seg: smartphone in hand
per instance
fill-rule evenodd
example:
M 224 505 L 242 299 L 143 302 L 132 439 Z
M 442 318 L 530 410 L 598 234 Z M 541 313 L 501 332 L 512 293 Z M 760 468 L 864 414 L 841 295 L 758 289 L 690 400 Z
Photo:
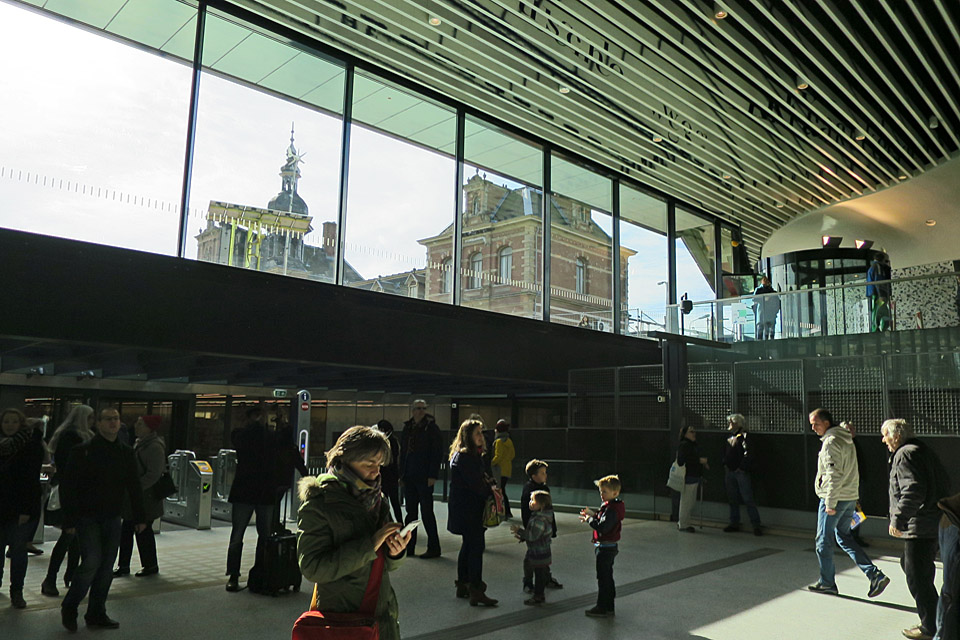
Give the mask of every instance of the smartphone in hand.
M 421 520 L 414 520 L 405 526 L 397 532 L 397 536 L 403 537 L 414 530 L 420 524 Z

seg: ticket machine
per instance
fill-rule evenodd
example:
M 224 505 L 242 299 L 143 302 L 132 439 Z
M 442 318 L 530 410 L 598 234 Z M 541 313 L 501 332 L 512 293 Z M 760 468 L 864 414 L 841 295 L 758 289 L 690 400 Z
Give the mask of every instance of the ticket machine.
M 208 462 L 195 459 L 193 451 L 179 450 L 167 457 L 170 472 L 177 487 L 177 492 L 164 500 L 164 520 L 197 529 L 210 529 L 213 489 L 213 470 Z
M 232 521 L 232 506 L 228 499 L 237 468 L 237 460 L 236 451 L 231 449 L 221 449 L 215 457 L 210 461 L 213 472 L 213 484 L 211 517 L 215 519 L 228 521 Z

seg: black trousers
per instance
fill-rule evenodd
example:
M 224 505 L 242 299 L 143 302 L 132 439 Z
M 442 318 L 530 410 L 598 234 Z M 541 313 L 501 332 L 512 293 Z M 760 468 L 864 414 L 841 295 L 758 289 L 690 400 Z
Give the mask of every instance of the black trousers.
M 500 487 L 502 492 L 505 509 L 505 517 L 512 517 L 511 509 L 506 491 L 506 486 L 510 478 L 509 477 L 501 476 L 501 480 Z
M 137 524 L 129 520 L 123 520 L 121 527 L 121 534 L 118 559 L 118 568 L 129 570 L 135 537 L 142 569 L 150 569 L 158 567 L 158 562 L 155 536 L 152 525 L 153 521 L 149 522 L 144 530 L 138 533 L 134 530 Z
M 479 588 L 482 582 L 482 575 L 483 555 L 485 548 L 485 529 L 482 527 L 461 535 L 462 539 L 461 549 L 458 555 L 458 581 L 468 583 L 475 588 Z
M 395 521 L 399 523 L 404 521 L 402 514 L 399 488 L 399 484 L 392 484 L 388 485 L 382 485 L 381 488 L 384 495 L 388 498 L 393 510 Z
M 614 561 L 618 551 L 617 546 L 607 547 L 599 547 L 595 547 L 596 557 L 596 570 L 598 585 L 597 607 L 606 611 L 614 611 L 616 592 L 613 571 Z
M 428 540 L 427 551 L 440 550 L 440 545 L 434 508 L 433 487 L 428 486 L 426 481 L 405 481 L 404 487 L 406 510 L 407 514 L 405 524 L 420 518 L 422 526 L 427 535 Z M 411 556 L 415 551 L 418 530 L 414 529 L 407 547 L 407 557 Z
M 905 540 L 901 564 L 909 590 L 916 603 L 922 630 L 932 636 L 936 631 L 936 616 L 939 597 L 934 583 L 935 573 L 935 566 L 934 562 L 938 544 L 937 538 L 922 538 Z

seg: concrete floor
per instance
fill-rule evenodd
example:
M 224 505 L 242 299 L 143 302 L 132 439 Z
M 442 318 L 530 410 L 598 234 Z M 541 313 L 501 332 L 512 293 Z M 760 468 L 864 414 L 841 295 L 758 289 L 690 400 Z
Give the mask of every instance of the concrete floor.
M 894 549 L 867 551 L 893 582 L 875 601 L 866 598 L 867 580 L 845 555 L 837 557 L 839 597 L 812 594 L 804 587 L 817 579 L 817 563 L 812 547 L 813 532 L 802 538 L 774 535 L 728 534 L 709 526 L 694 534 L 678 533 L 673 524 L 644 520 L 627 520 L 614 572 L 618 587 L 617 618 L 600 620 L 584 617 L 583 610 L 595 604 L 596 586 L 589 529 L 570 514 L 558 515 L 560 534 L 553 542 L 554 574 L 566 588 L 547 592 L 548 603 L 538 608 L 524 606 L 521 587 L 523 546 L 514 541 L 505 524 L 487 534 L 485 574 L 489 595 L 502 601 L 497 609 L 473 608 L 453 596 L 458 539 L 442 532 L 443 557 L 431 560 L 410 559 L 391 576 L 400 604 L 402 636 L 406 639 L 488 638 L 497 640 L 565 638 L 591 639 L 736 639 L 843 640 L 901 638 L 900 631 L 918 621 Z M 208 531 L 167 530 L 158 537 L 161 572 L 157 577 L 115 579 L 108 604 L 108 613 L 122 623 L 120 630 L 90 632 L 81 626 L 79 635 L 147 640 L 191 635 L 235 640 L 289 638 L 292 623 L 309 602 L 310 584 L 304 583 L 302 591 L 274 598 L 225 591 L 223 574 L 229 527 L 216 527 Z M 45 543 L 46 554 L 30 559 L 25 594 L 29 607 L 21 612 L 9 607 L 6 575 L 0 600 L 0 637 L 4 640 L 39 640 L 67 636 L 59 623 L 59 600 L 38 593 L 53 542 Z M 253 527 L 248 532 L 244 572 L 252 561 Z M 437 503 L 438 519 L 445 523 L 445 504 Z M 49 541 L 57 531 L 47 528 Z

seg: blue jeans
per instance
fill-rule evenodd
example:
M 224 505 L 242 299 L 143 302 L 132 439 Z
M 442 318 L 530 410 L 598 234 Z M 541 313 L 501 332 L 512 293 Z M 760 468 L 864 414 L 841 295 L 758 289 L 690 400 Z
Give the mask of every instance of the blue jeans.
M 730 525 L 736 525 L 740 524 L 740 503 L 746 505 L 748 515 L 753 526 L 757 528 L 761 526 L 760 518 L 753 495 L 751 477 L 748 473 L 740 469 L 733 471 L 725 469 L 725 484 L 730 510 Z
M 615 610 L 615 603 L 616 591 L 613 573 L 614 560 L 618 553 L 618 546 L 595 546 L 596 564 L 596 573 L 598 584 L 597 608 L 611 612 Z
M 89 590 L 90 595 L 87 607 L 86 617 L 96 617 L 106 615 L 105 603 L 113 578 L 113 565 L 116 559 L 120 542 L 121 518 L 117 517 L 103 519 L 81 518 L 76 527 L 76 533 L 80 551 L 81 561 L 70 587 L 61 605 L 63 610 L 76 611 Z
M 26 545 L 30 538 L 30 532 L 34 525 L 30 522 L 20 525 L 18 516 L 14 515 L 9 521 L 0 524 L 0 557 L 2 557 L 5 547 L 9 547 L 10 559 L 10 591 L 22 591 L 28 562 L 27 557 Z M 0 568 L 2 568 L 2 562 L 0 562 Z
M 239 578 L 243 545 L 243 538 L 252 516 L 256 513 L 257 543 L 257 551 L 256 558 L 261 558 L 264 541 L 270 537 L 273 519 L 273 504 L 255 505 L 243 503 L 232 503 L 232 527 L 228 549 L 226 575 Z
M 940 551 L 943 568 L 943 583 L 938 604 L 936 620 L 937 630 L 934 640 L 958 640 L 958 619 L 960 612 L 957 607 L 956 598 L 960 581 L 960 531 L 957 526 L 952 524 L 939 530 L 939 539 Z
M 818 509 L 818 519 L 816 541 L 816 549 L 820 570 L 820 583 L 826 586 L 835 586 L 835 569 L 833 556 L 834 538 L 843 551 L 845 551 L 870 580 L 883 573 L 872 562 L 855 540 L 851 532 L 851 522 L 856 506 L 856 500 L 838 501 L 833 515 L 827 515 L 825 509 L 825 501 L 821 498 Z

